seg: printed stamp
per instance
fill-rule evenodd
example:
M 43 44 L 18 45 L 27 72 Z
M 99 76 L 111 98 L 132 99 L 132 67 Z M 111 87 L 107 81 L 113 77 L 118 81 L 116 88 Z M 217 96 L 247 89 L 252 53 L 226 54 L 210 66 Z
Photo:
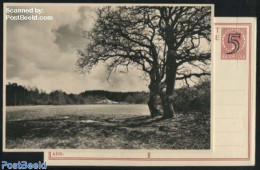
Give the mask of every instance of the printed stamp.
M 246 58 L 246 40 L 247 32 L 246 28 L 222 28 L 221 31 L 221 59 L 232 60 L 245 60 Z

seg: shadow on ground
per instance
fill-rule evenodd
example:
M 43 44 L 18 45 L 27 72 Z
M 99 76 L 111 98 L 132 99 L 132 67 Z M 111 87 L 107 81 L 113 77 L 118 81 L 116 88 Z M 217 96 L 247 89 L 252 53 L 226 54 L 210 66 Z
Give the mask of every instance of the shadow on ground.
M 210 149 L 210 117 L 203 117 L 199 114 L 190 113 L 192 114 L 177 114 L 174 119 L 163 119 L 160 117 L 151 118 L 148 116 L 118 117 L 105 115 L 101 116 L 86 115 L 86 116 L 67 115 L 31 120 L 11 120 L 6 122 L 6 148 L 10 149 L 15 148 L 23 149 L 24 148 L 29 149 L 64 148 L 93 149 Z

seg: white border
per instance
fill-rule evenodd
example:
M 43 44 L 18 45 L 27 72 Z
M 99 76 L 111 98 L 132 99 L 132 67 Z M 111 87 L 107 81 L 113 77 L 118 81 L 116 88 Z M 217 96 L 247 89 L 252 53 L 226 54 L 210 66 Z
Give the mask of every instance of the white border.
M 206 150 L 159 150 L 168 152 L 171 151 L 174 153 L 196 153 L 200 156 L 200 153 L 211 152 L 213 152 L 213 130 L 214 126 L 213 123 L 214 109 L 213 107 L 214 99 L 213 95 L 214 89 L 213 81 L 215 76 L 214 75 L 214 64 L 215 60 L 213 56 L 214 56 L 214 39 L 213 41 L 214 35 L 213 36 L 214 30 L 214 4 L 134 4 L 128 4 L 118 3 L 112 4 L 106 3 L 102 4 L 84 3 L 75 3 L 77 4 L 71 3 L 27 3 L 4 3 L 4 8 L 3 13 L 4 11 L 3 19 L 4 33 L 4 48 L 3 61 L 4 59 L 3 65 L 4 63 L 3 72 L 4 76 L 3 83 L 3 141 L 3 151 L 6 152 L 43 152 L 49 150 L 55 151 L 55 150 L 59 151 L 64 150 L 64 151 L 72 149 L 7 149 L 6 146 L 6 139 L 5 141 L 6 133 L 6 83 L 6 35 L 6 22 L 5 17 L 6 15 L 5 10 L 7 6 L 41 6 L 58 5 L 60 6 L 67 5 L 90 6 L 210 6 L 211 8 L 211 113 L 210 117 L 211 121 L 210 128 L 210 149 Z M 72 150 L 81 151 L 102 151 L 102 149 L 74 149 Z M 125 152 L 130 150 L 116 150 L 119 152 Z M 157 150 L 145 150 L 148 152 L 159 151 Z M 145 151 L 143 150 L 135 150 L 136 152 L 141 151 Z M 111 151 L 113 150 L 112 148 Z

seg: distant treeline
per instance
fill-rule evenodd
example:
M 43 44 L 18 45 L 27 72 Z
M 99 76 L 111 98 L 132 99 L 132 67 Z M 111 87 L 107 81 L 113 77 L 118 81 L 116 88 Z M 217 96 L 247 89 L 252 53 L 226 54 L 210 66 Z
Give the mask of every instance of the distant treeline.
M 100 101 L 108 99 L 109 100 L 122 103 L 141 104 L 147 103 L 149 97 L 149 93 L 145 92 L 113 92 L 101 90 L 86 91 L 82 93 L 78 94 L 68 94 L 61 90 L 57 90 L 47 93 L 37 88 L 31 88 L 25 87 L 16 83 L 9 83 L 6 87 L 6 105 L 10 106 L 13 105 L 55 105 L 78 104 L 91 104 L 96 103 Z
M 107 99 L 112 101 L 121 103 L 140 104 L 146 104 L 149 98 L 149 92 L 114 92 L 99 90 L 86 91 L 79 94 L 68 94 L 60 90 L 56 90 L 49 93 L 43 91 L 36 88 L 27 88 L 16 83 L 9 83 L 6 87 L 6 103 L 8 106 L 17 105 L 55 105 L 78 104 L 94 104 Z M 210 108 L 210 81 L 204 81 L 195 86 L 189 87 L 185 87 L 175 90 L 174 98 L 173 102 L 176 111 L 183 111 L 185 112 L 197 110 L 198 111 L 205 111 L 209 112 Z

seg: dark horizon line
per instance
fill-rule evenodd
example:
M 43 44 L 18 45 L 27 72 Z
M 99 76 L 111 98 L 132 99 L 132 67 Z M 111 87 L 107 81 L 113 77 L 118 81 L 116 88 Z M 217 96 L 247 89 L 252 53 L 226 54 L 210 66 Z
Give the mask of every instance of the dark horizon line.
M 143 91 L 145 90 L 141 91 L 116 91 L 104 90 L 100 89 L 90 90 L 85 90 L 81 92 L 77 93 L 69 93 L 61 89 L 59 89 L 51 90 L 50 92 L 46 92 L 46 91 L 35 86 L 34 87 L 30 86 L 23 85 L 16 82 L 9 82 L 6 84 L 4 85 L 6 86 L 10 84 L 18 84 L 16 85 L 21 86 L 28 90 L 30 90 L 30 88 L 34 89 L 38 89 L 40 91 L 38 92 L 43 92 L 47 94 L 49 94 L 55 91 L 59 91 L 64 92 L 69 95 L 69 94 L 78 95 L 85 93 L 83 92 L 97 91 L 101 91 L 115 93 L 134 93 L 132 92 L 143 93 L 141 92 L 149 93 L 149 91 Z

